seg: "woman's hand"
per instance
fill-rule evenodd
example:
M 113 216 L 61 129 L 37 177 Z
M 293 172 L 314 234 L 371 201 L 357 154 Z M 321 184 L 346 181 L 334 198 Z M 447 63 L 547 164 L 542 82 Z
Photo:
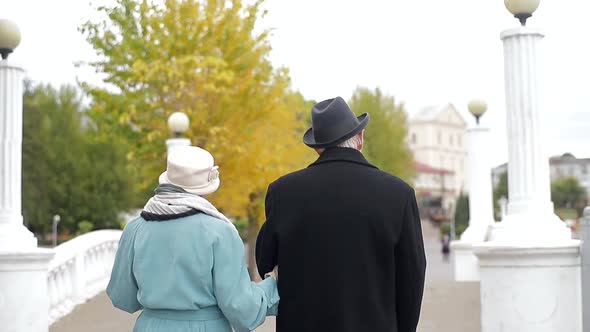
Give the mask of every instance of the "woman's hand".
M 269 277 L 271 277 L 278 281 L 278 264 L 277 267 L 276 265 L 272 271 L 265 274 L 265 279 Z

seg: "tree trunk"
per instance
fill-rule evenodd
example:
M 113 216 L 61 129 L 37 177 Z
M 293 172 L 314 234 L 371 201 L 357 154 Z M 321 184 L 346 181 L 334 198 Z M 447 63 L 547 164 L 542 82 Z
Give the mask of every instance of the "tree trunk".
M 259 275 L 258 275 L 255 256 L 255 247 L 258 231 L 258 217 L 257 200 L 259 196 L 257 193 L 250 193 L 249 196 L 250 202 L 249 206 L 247 210 L 248 217 L 247 242 L 247 260 L 249 272 L 251 280 L 256 281 L 262 280 Z

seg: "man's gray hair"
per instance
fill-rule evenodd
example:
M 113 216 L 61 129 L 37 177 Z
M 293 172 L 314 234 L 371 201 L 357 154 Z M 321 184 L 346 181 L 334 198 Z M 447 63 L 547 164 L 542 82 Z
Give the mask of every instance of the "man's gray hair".
M 361 144 L 362 142 L 361 137 L 362 136 L 357 134 L 351 138 L 343 142 L 338 144 L 337 147 L 341 147 L 357 149 L 358 151 L 358 148 Z

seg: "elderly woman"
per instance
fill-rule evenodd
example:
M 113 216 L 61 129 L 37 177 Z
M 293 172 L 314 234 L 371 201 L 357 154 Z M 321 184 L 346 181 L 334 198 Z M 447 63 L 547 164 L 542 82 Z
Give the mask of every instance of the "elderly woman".
M 218 169 L 211 154 L 201 148 L 186 146 L 173 151 L 168 157 L 167 171 L 160 176 L 155 195 L 147 203 L 140 217 L 128 223 L 123 232 L 119 245 L 107 293 L 115 307 L 130 313 L 143 310 L 135 324 L 134 331 L 150 332 L 167 331 L 231 332 L 233 327 L 236 332 L 251 331 L 263 323 L 267 315 L 276 315 L 279 298 L 274 275 L 269 275 L 260 283 L 251 282 L 244 260 L 244 246 L 234 225 L 202 196 L 216 191 L 220 183 Z

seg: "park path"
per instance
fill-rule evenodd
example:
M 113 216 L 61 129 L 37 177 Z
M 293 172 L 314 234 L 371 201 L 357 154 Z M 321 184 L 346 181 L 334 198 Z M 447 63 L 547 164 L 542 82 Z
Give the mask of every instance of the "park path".
M 457 283 L 452 280 L 452 264 L 443 260 L 438 239 L 438 229 L 426 221 L 423 227 L 428 263 L 427 278 L 420 322 L 418 328 L 418 332 L 475 332 L 480 331 L 480 314 L 479 283 Z M 73 312 L 51 326 L 50 332 L 124 332 L 131 331 L 137 314 L 131 315 L 113 308 L 104 292 L 82 305 L 77 306 Z M 266 322 L 255 332 L 275 332 L 275 318 L 268 318 Z

